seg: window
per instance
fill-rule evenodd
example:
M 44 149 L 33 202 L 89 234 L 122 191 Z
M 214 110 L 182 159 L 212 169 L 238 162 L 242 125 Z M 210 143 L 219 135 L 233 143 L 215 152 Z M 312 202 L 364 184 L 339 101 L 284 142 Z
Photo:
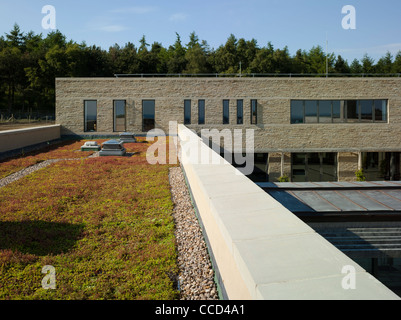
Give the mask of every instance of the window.
M 291 155 L 292 161 L 292 182 L 322 182 L 337 181 L 337 153 L 295 153 Z
M 388 100 L 367 100 L 291 100 L 291 124 L 308 123 L 341 123 L 345 122 L 354 123 L 377 122 L 387 122 L 388 114 Z
M 343 122 L 343 117 L 344 103 L 343 101 L 332 101 L 332 115 L 333 123 L 338 123 Z
M 331 123 L 332 121 L 332 101 L 328 100 L 326 101 L 319 101 L 319 123 Z
M 97 130 L 97 101 L 93 100 L 86 100 L 88 101 L 84 101 L 84 131 L 87 132 L 96 132 Z
M 373 100 L 361 100 L 360 102 L 361 118 L 361 122 L 372 122 L 373 120 Z
M 296 124 L 300 123 L 304 123 L 304 102 L 302 101 L 295 100 L 291 101 L 291 123 Z
M 205 100 L 198 100 L 198 124 L 205 124 Z
M 237 124 L 243 124 L 243 100 L 237 100 Z
M 401 157 L 399 152 L 364 152 L 361 154 L 362 158 L 362 164 L 365 176 L 368 181 L 388 181 L 390 180 L 399 181 L 401 177 Z
M 223 100 L 223 124 L 229 124 L 229 100 Z
M 191 100 L 184 100 L 184 124 L 191 124 Z
M 115 99 L 113 108 L 114 118 L 114 132 L 125 132 L 126 130 L 126 101 L 124 100 L 116 100 Z
M 313 100 L 314 101 L 305 101 L 305 123 L 315 123 L 319 122 L 317 120 L 317 101 Z
M 251 124 L 257 124 L 258 119 L 257 118 L 257 100 L 251 100 Z
M 147 132 L 155 128 L 155 101 L 153 100 L 143 100 L 142 103 L 142 113 L 143 121 L 142 128 L 143 132 Z
M 347 122 L 359 122 L 359 104 L 357 100 L 347 100 L 345 103 L 346 108 Z
M 387 122 L 387 100 L 375 100 L 374 102 L 375 122 Z

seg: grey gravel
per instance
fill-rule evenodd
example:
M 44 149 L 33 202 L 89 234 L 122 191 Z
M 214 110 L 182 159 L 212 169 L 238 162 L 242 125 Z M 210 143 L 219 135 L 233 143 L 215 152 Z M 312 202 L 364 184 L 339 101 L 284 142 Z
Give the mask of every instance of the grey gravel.
M 195 213 L 184 177 L 183 173 L 180 167 L 170 168 L 169 174 L 172 197 L 175 206 L 173 214 L 175 220 L 176 228 L 175 232 L 178 255 L 179 279 L 181 300 L 219 300 L 217 288 L 214 279 L 214 273 L 210 258 L 200 225 Z
M 49 159 L 51 160 L 46 160 L 37 164 L 30 166 L 10 175 L 4 178 L 0 179 L 0 188 L 5 186 L 26 176 L 36 171 L 44 168 L 52 164 L 53 163 L 60 161 L 73 160 L 81 160 L 79 159 Z

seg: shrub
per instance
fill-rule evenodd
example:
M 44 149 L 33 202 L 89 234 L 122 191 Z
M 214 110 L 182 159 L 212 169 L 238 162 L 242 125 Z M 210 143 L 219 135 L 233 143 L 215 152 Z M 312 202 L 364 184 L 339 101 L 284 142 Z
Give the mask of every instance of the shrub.
M 284 176 L 280 176 L 278 179 L 278 182 L 290 182 L 290 178 L 286 175 L 282 175 Z
M 355 173 L 357 180 L 358 181 L 366 181 L 366 178 L 364 174 L 363 169 L 359 169 L 361 170 L 357 170 Z

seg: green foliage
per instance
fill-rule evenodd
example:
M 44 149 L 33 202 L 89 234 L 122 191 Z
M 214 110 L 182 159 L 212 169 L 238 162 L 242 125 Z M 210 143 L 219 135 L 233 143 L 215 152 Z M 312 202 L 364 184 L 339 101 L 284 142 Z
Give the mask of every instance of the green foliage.
M 84 43 L 79 44 L 73 41 L 67 41 L 66 37 L 59 30 L 48 33 L 46 37 L 29 32 L 25 34 L 16 23 L 10 32 L 0 39 L 0 109 L 12 112 L 44 109 L 54 111 L 55 77 L 111 77 L 116 74 L 167 73 L 171 74 L 218 73 L 226 74 L 269 73 L 275 74 L 286 73 L 306 74 L 311 73 L 326 74 L 326 57 L 330 73 L 401 73 L 401 51 L 394 58 L 389 52 L 376 62 L 366 54 L 361 60 L 355 59 L 350 65 L 340 56 L 335 57 L 334 53 L 326 53 L 321 46 L 314 46 L 309 51 L 298 49 L 293 57 L 287 47 L 276 49 L 270 41 L 264 46 L 259 46 L 255 39 L 247 40 L 230 35 L 224 44 L 215 49 L 211 49 L 205 40 L 200 40 L 195 32 L 190 33 L 188 44 L 183 45 L 179 33 L 174 45 L 165 48 L 159 42 L 147 43 L 145 35 L 138 41 L 138 48 L 131 41 L 121 47 L 116 44 L 106 50 L 96 46 L 89 46 Z
M 137 153 L 130 157 L 102 157 L 71 161 L 61 161 L 2 188 L 0 197 L 0 299 L 49 300 L 68 300 L 72 299 L 87 300 L 111 299 L 122 300 L 126 299 L 167 300 L 178 298 L 178 293 L 170 277 L 178 272 L 174 233 L 173 206 L 170 190 L 168 165 L 149 165 L 146 160 L 147 145 L 143 143 L 125 144 L 127 151 Z M 53 265 L 56 271 L 56 290 L 44 290 L 41 285 L 43 277 L 41 270 L 44 265 Z M 42 155 L 34 155 L 37 159 L 70 154 L 81 141 L 67 144 Z
M 358 170 L 355 173 L 357 181 L 366 181 L 366 178 L 362 169 Z
M 290 178 L 286 175 L 282 175 L 284 176 L 280 176 L 278 179 L 278 182 L 290 182 Z

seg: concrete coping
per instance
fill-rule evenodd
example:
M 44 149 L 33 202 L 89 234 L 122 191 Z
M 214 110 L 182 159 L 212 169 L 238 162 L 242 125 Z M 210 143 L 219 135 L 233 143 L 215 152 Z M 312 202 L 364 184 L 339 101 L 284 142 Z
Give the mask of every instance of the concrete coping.
M 180 140 L 181 163 L 208 243 L 210 252 L 227 298 L 237 300 L 254 300 L 298 299 L 321 300 L 335 299 L 340 300 L 350 299 L 361 300 L 385 300 L 400 299 L 399 297 L 311 228 L 217 154 L 204 144 L 199 137 L 183 125 L 179 125 L 178 133 Z M 203 159 L 222 158 L 219 164 L 203 164 L 197 161 L 205 151 L 208 155 Z
M 48 125 L 31 127 L 27 128 L 15 129 L 0 131 L 0 135 L 12 135 L 21 133 L 25 133 L 35 131 L 52 128 L 61 127 L 61 125 L 59 124 L 55 124 L 53 125 Z

